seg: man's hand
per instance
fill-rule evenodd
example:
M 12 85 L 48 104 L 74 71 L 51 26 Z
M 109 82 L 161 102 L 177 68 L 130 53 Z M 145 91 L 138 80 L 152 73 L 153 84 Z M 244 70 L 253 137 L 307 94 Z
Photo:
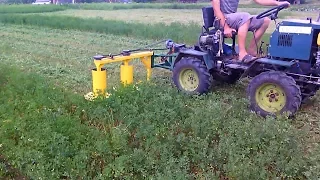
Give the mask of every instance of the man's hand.
M 233 37 L 232 36 L 232 33 L 233 31 L 236 32 L 236 30 L 229 27 L 225 27 L 224 30 L 224 35 L 229 38 Z
M 277 1 L 277 6 L 284 5 L 286 4 L 288 6 L 286 7 L 287 9 L 290 5 L 291 4 L 287 1 Z
M 290 3 L 286 1 L 270 0 L 254 0 L 255 2 L 261 5 L 266 6 L 278 6 L 283 4 L 287 4 L 289 8 L 290 4 Z

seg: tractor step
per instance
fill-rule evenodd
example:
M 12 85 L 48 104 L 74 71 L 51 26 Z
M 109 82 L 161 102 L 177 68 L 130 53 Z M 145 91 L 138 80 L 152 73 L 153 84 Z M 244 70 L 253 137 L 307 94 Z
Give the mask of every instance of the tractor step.
M 247 70 L 248 68 L 248 66 L 237 64 L 227 64 L 226 67 L 233 69 L 238 69 Z

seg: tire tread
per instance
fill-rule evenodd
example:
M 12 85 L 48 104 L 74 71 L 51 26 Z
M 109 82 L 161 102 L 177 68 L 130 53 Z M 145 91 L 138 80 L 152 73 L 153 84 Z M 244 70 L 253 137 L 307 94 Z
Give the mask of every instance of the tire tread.
M 197 69 L 199 72 L 198 76 L 200 81 L 202 80 L 203 81 L 202 83 L 204 87 L 200 88 L 198 91 L 198 93 L 202 94 L 207 92 L 209 91 L 212 84 L 211 74 L 209 72 L 203 61 L 199 59 L 192 57 L 185 57 L 176 63 L 175 66 L 179 66 L 178 67 L 191 65 L 192 67 Z M 177 74 L 179 73 L 175 71 L 175 69 L 174 67 L 173 74 L 173 80 L 176 86 L 178 87 L 178 83 L 176 77 L 175 79 L 175 74 Z

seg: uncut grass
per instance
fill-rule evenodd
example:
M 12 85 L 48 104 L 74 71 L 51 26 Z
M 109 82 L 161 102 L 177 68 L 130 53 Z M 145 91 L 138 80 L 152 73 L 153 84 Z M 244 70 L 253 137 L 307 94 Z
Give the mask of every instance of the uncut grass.
M 0 48 L 2 51 L 1 60 L 9 64 L 17 64 L 21 69 L 36 72 L 50 79 L 55 80 L 57 85 L 64 88 L 77 93 L 84 94 L 91 91 L 91 69 L 93 66 L 92 56 L 96 54 L 105 53 L 103 54 L 117 53 L 124 49 L 135 49 L 155 42 L 150 40 L 109 35 L 86 32 L 60 30 L 27 26 L 11 26 L 1 26 L 0 36 L 1 36 Z M 313 100 L 304 105 L 297 114 L 296 123 L 298 128 L 310 129 L 310 144 L 319 143 L 319 127 L 317 124 L 319 116 L 319 96 L 316 96 Z M 240 83 L 235 86 L 217 86 L 213 88 L 214 92 L 224 94 L 227 92 L 231 94 L 235 94 L 239 97 L 245 97 L 246 82 Z M 170 88 L 171 80 L 171 73 L 166 70 L 154 69 L 152 79 L 160 86 Z M 107 66 L 108 72 L 108 84 L 109 88 L 119 85 L 119 64 L 111 64 Z M 135 63 L 135 81 L 145 79 L 145 70 L 141 63 Z
M 124 49 L 134 49 L 154 43 L 156 41 L 143 39 L 92 33 L 88 32 L 72 31 L 43 28 L 28 26 L 11 26 L 0 26 L 0 36 L 2 40 L 0 43 L 0 47 L 2 51 L 1 58 L 4 62 L 17 64 L 22 68 L 27 70 L 29 69 L 47 77 L 56 80 L 60 86 L 68 88 L 75 92 L 84 93 L 91 91 L 91 70 L 94 66 L 92 57 L 97 54 L 116 54 L 120 52 Z M 307 104 L 305 110 L 301 110 L 301 116 L 302 122 L 309 121 L 304 115 L 309 114 L 310 119 L 318 119 L 319 115 L 317 110 L 318 96 L 315 100 Z M 110 88 L 119 84 L 119 64 L 111 64 L 106 66 L 109 69 L 108 74 L 108 84 Z M 154 69 L 153 73 L 154 81 L 171 84 L 171 73 L 165 70 L 158 69 Z M 145 70 L 142 64 L 135 61 L 134 77 L 136 81 L 141 80 L 145 80 Z M 245 87 L 245 83 L 238 90 L 243 92 Z M 262 39 L 268 43 L 268 34 Z M 161 44 L 157 47 L 163 47 L 165 44 Z M 248 38 L 253 37 L 250 33 Z M 224 87 L 221 91 L 225 91 Z M 232 91 L 234 94 L 236 91 Z
M 305 176 L 312 179 L 320 172 L 317 166 L 318 157 L 314 155 L 310 158 L 303 156 L 304 150 L 304 132 L 296 130 L 289 120 L 283 119 L 262 119 L 246 111 L 246 101 L 233 95 L 211 93 L 207 96 L 190 96 L 184 95 L 171 88 L 161 87 L 150 84 L 139 84 L 139 90 L 133 87 L 121 88 L 113 92 L 110 98 L 87 103 L 82 97 L 59 88 L 46 79 L 36 74 L 23 73 L 15 69 L 15 65 L 9 67 L 1 62 L 0 67 L 1 101 L 6 102 L 0 105 L 0 145 L 0 151 L 12 165 L 32 179 L 64 179 L 95 178 L 112 179 L 116 178 L 135 179 L 149 178 L 156 179 L 178 179 L 201 178 L 215 179 L 219 177 L 246 179 L 273 178 L 277 176 L 299 178 Z
M 0 14 L 17 13 L 40 13 L 49 12 L 62 11 L 66 9 L 68 9 L 67 8 L 63 6 L 51 5 L 40 6 L 30 5 L 31 4 L 27 5 L 25 4 L 23 5 L 1 5 L 0 8 Z
M 88 52 L 88 61 L 92 62 L 90 58 L 93 52 L 105 51 L 107 49 L 112 51 L 113 47 L 117 51 L 125 47 L 130 47 L 138 45 L 144 45 L 145 40 L 131 39 L 118 36 L 111 36 L 99 34 L 74 31 L 67 31 L 55 30 L 25 26 L 22 29 L 21 26 L 3 26 L 1 30 L 1 38 L 6 40 L 1 42 L 1 48 L 5 53 L 2 54 L 1 59 L 3 59 L 8 63 L 20 64 L 26 69 L 32 69 L 37 72 L 46 76 L 57 78 L 61 84 L 59 86 L 66 86 L 72 84 L 76 89 L 86 84 L 90 86 L 91 80 L 87 80 L 81 78 L 85 77 L 90 78 L 90 71 L 86 76 L 81 65 L 85 65 L 86 60 L 82 59 Z M 246 86 L 240 84 L 239 86 L 228 88 L 220 88 L 220 94 L 226 98 L 226 102 L 229 102 L 230 98 L 229 95 L 225 96 L 226 91 L 231 94 L 243 95 L 244 87 Z M 307 123 L 310 116 L 317 115 L 316 111 L 311 112 L 305 112 L 305 114 L 299 113 L 298 116 L 304 115 L 303 123 Z M 202 102 L 210 104 L 212 101 L 208 95 L 204 101 Z M 67 66 L 69 64 L 75 63 L 73 69 Z M 166 84 L 159 84 L 165 88 L 169 88 Z M 238 99 L 239 96 L 231 97 L 231 99 Z M 112 77 L 114 77 L 114 78 L 118 77 L 118 73 Z M 34 31 L 37 31 L 36 39 Z M 140 99 L 140 96 L 134 97 Z M 158 79 L 158 83 L 162 82 Z M 77 71 L 72 71 L 74 68 Z M 138 102 L 135 104 L 142 104 Z M 201 108 L 206 107 L 202 105 Z M 123 42 L 129 42 L 127 44 Z M 244 107 L 243 105 L 238 107 Z M 217 93 L 219 94 L 219 89 Z
M 0 130 L 1 128 L 0 152 L 13 167 L 18 169 L 32 179 L 45 178 L 54 179 L 58 179 L 66 177 L 72 178 L 81 177 L 89 177 L 94 176 L 95 168 L 90 166 L 97 164 L 93 160 L 98 160 L 95 155 L 105 149 L 102 145 L 106 143 L 108 138 L 108 132 L 99 130 L 95 127 L 86 125 L 90 122 L 84 122 L 80 120 L 82 109 L 78 109 L 78 105 L 82 108 L 86 107 L 86 102 L 79 96 L 64 91 L 52 85 L 37 75 L 30 75 L 21 72 L 2 63 L 0 67 L 1 71 L 0 82 L 1 86 L 0 93 L 0 98 L 2 102 L 7 102 L 0 105 Z M 16 82 L 23 82 L 22 84 Z
M 0 8 L 0 13 L 26 13 L 45 12 L 58 11 L 66 9 L 71 9 L 94 10 L 110 10 L 133 9 L 190 9 L 200 9 L 205 6 L 209 6 L 212 4 L 209 2 L 205 3 L 195 3 L 191 4 L 177 3 L 133 3 L 129 4 L 117 3 L 86 3 L 74 4 L 58 5 L 60 6 L 55 5 L 37 6 L 29 4 L 25 4 L 9 5 L 2 4 Z M 319 2 L 311 2 L 307 4 L 297 5 L 292 6 L 289 10 L 292 11 L 305 11 L 306 9 L 314 11 L 319 11 Z M 259 8 L 257 9 L 264 8 L 271 8 L 267 6 L 263 6 L 247 1 L 241 1 L 238 8 Z
M 5 180 L 14 179 L 27 179 L 25 175 L 20 172 L 17 168 L 13 168 L 7 161 L 3 156 L 3 155 L 0 154 L 0 177 Z

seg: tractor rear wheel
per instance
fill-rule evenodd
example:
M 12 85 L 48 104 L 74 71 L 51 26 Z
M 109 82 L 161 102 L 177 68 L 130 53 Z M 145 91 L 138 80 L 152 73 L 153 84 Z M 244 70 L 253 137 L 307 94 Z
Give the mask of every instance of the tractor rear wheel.
M 250 109 L 254 111 L 264 117 L 275 115 L 279 115 L 284 113 L 288 113 L 287 115 L 291 116 L 296 113 L 300 106 L 302 101 L 302 97 L 300 89 L 293 78 L 289 76 L 282 72 L 274 71 L 268 71 L 260 74 L 253 78 L 249 85 L 247 89 L 247 95 L 249 99 L 250 103 Z
M 204 62 L 199 59 L 192 57 L 185 57 L 176 63 L 173 69 L 173 81 L 176 87 L 180 90 L 189 94 L 201 94 L 206 93 L 209 91 L 212 84 L 212 79 L 210 74 L 207 68 L 204 63 Z

